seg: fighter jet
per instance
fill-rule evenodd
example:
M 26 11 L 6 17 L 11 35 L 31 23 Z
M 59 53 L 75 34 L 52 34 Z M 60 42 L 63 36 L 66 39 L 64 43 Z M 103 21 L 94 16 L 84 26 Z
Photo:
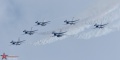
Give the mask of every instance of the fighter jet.
M 78 22 L 76 21 L 79 21 L 79 18 L 78 20 L 74 20 L 74 16 L 71 21 L 65 20 L 64 22 L 67 24 L 74 25 Z
M 99 28 L 100 29 L 105 27 L 108 23 L 104 24 L 97 24 L 93 25 L 96 27 L 94 28 Z
M 37 31 L 39 30 L 32 30 L 32 27 L 30 31 L 26 30 L 22 31 L 24 32 L 24 34 L 32 35 Z
M 40 22 L 36 21 L 35 23 L 38 25 L 45 26 L 51 21 L 48 21 L 44 22 L 46 21 Z
M 54 32 L 53 30 L 52 34 L 54 35 L 53 38 L 54 36 L 58 37 L 62 37 L 64 35 L 66 34 L 63 34 L 67 32 L 60 32 L 62 31 L 58 32 Z
M 18 38 L 18 41 L 13 41 L 13 39 L 10 43 L 13 45 L 21 45 L 21 42 L 22 44 L 25 40 L 20 41 L 20 38 Z

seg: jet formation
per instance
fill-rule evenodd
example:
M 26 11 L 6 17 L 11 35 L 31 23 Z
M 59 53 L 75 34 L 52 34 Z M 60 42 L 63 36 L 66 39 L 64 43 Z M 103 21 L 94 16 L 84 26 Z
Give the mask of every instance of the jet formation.
M 68 35 L 66 34 L 67 32 L 68 31 L 63 31 L 59 30 L 61 31 L 59 32 L 52 31 L 51 33 L 53 36 L 51 37 L 55 37 L 59 38 L 65 36 L 63 35 Z M 23 30 L 23 34 L 24 33 L 23 35 L 29 35 L 30 35 L 30 36 L 35 34 L 35 32 L 36 34 L 38 30 L 33 30 L 33 27 L 31 27 L 31 30 Z M 75 25 L 79 20 L 80 19 L 74 20 L 74 16 L 71 21 L 66 20 L 62 22 L 66 23 L 64 24 L 67 25 Z M 20 40 L 20 38 L 18 38 L 18 41 L 13 41 L 13 40 L 9 43 L 12 45 L 16 45 L 16 46 L 20 45 L 26 41 L 27 40 Z M 95 28 L 96 29 L 102 29 L 106 27 L 107 24 L 108 26 L 108 23 L 100 24 L 97 23 L 93 25 Z M 48 21 L 44 22 L 46 21 L 41 22 L 37 21 L 34 23 L 38 24 L 35 26 L 40 26 L 38 25 L 43 26 L 45 26 L 52 21 Z M 4 53 L 3 54 L 2 56 L 1 54 L 2 60 L 4 59 L 7 60 L 7 57 L 10 57 L 15 58 L 19 56 L 9 56 Z
M 33 30 L 33 27 L 31 27 L 31 30 L 23 30 L 23 34 L 24 33 L 23 35 L 34 35 L 36 33 L 37 33 L 38 30 Z M 62 37 L 63 37 L 63 36 L 67 34 L 64 34 L 68 31 L 61 32 L 63 31 L 57 32 L 53 31 L 53 32 L 50 33 L 54 36 L 51 37 L 59 37 L 57 38 Z M 71 21 L 66 20 L 62 22 L 66 23 L 64 24 L 67 25 L 75 25 L 79 20 L 80 19 L 75 20 L 74 17 L 73 17 Z M 35 26 L 40 26 L 38 25 L 42 26 L 45 26 L 52 21 L 45 21 L 41 22 L 37 21 L 34 23 L 38 24 Z M 101 24 L 95 23 L 97 24 L 92 25 L 96 28 L 102 29 L 105 28 L 106 24 L 107 26 L 108 24 L 109 23 Z M 18 40 L 19 41 L 13 41 L 13 39 L 10 43 L 13 45 L 20 45 L 26 40 L 21 40 L 21 42 L 19 37 Z

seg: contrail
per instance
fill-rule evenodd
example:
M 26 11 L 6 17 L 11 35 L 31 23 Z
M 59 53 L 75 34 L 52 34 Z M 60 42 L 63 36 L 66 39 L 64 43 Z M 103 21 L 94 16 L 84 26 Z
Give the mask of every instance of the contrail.
M 90 29 L 89 31 L 85 31 L 78 34 L 79 38 L 82 38 L 82 39 L 88 39 L 92 37 L 98 37 L 98 36 L 104 35 L 113 31 L 115 31 L 115 30 L 119 30 L 120 27 L 120 22 L 119 19 L 120 19 L 119 15 L 120 16 L 120 6 L 118 6 L 118 7 L 110 11 L 109 11 L 109 13 L 107 13 L 107 14 L 100 18 L 97 18 L 97 20 L 99 20 L 99 22 L 98 23 L 109 23 L 109 25 L 107 26 L 104 29 L 94 29 L 94 30 L 93 29 Z M 101 21 L 102 19 L 103 21 Z M 101 21 L 101 22 L 100 21 Z
M 89 39 L 94 37 L 98 37 L 109 33 L 112 32 L 120 30 L 120 20 L 119 22 L 120 17 L 119 19 L 116 19 L 119 21 L 114 22 L 107 26 L 103 29 L 90 29 L 89 31 L 85 31 L 78 34 L 78 37 L 81 39 Z
M 118 4 L 116 4 L 116 5 L 107 10 L 96 16 L 92 16 L 79 21 L 78 23 L 72 26 L 66 26 L 59 29 L 62 29 L 63 31 L 67 31 L 66 35 L 64 36 L 59 38 L 55 37 L 49 37 L 51 36 L 44 38 L 46 39 L 44 39 L 37 41 L 36 41 L 31 44 L 36 46 L 48 44 L 59 40 L 64 40 L 64 39 L 72 36 L 76 36 L 81 39 L 89 39 L 93 37 L 96 37 L 101 36 L 107 34 L 116 30 L 119 30 L 120 26 L 120 20 L 119 22 L 120 16 L 119 18 L 120 14 L 120 5 Z M 101 29 L 96 29 L 98 28 L 94 29 L 94 24 L 96 23 L 100 24 L 104 24 L 108 23 L 107 27 L 106 25 L 105 28 Z M 47 32 L 50 36 L 52 31 L 48 32 Z

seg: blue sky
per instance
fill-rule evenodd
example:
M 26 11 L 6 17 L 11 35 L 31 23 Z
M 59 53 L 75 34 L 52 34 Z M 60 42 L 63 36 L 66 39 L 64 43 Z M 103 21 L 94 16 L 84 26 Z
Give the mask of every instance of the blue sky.
M 115 1 L 109 0 L 98 0 L 100 1 L 92 0 L 70 0 L 72 1 L 66 0 L 33 0 L 19 0 L 21 1 L 15 0 L 0 0 L 0 8 L 1 6 L 0 13 L 0 28 L 1 26 L 0 33 L 0 55 L 4 52 L 9 55 L 15 55 L 19 56 L 18 60 L 120 60 L 120 47 L 119 49 L 120 43 L 119 38 L 120 33 L 119 30 L 120 24 L 119 26 L 120 4 L 119 6 L 120 1 L 118 0 L 113 0 Z M 59 38 L 61 39 L 51 37 L 50 31 L 59 31 L 60 29 L 69 31 L 68 32 L 66 37 L 65 35 L 65 38 Z M 39 34 L 31 35 L 33 36 L 26 35 L 22 35 L 24 29 L 29 30 L 32 26 L 34 30 L 35 29 L 36 29 L 40 30 L 37 32 L 48 32 L 48 33 L 44 35 Z M 104 23 L 108 22 L 110 23 L 105 29 L 101 30 L 93 30 L 91 26 L 96 22 L 99 23 L 103 22 Z M 67 19 L 69 20 L 73 18 L 71 17 L 75 17 L 75 19 L 80 19 L 80 22 L 74 26 L 65 26 L 63 21 Z M 27 40 L 20 46 L 10 46 L 10 41 L 13 40 L 17 41 L 18 37 L 20 37 L 22 41 L 23 40 Z M 35 25 L 34 21 L 43 21 L 44 18 L 47 21 L 51 21 L 51 23 L 44 27 L 38 26 L 33 26 Z M 40 41 L 41 41 L 45 44 L 34 46 L 33 44 L 29 44 L 30 42 L 35 43 Z M 46 41 L 49 43 L 44 43 L 44 41 Z

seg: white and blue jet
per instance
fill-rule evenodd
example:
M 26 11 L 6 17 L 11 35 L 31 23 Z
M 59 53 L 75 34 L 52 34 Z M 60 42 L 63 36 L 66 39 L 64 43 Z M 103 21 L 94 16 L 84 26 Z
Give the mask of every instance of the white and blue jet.
M 32 35 L 37 31 L 39 30 L 32 30 L 32 27 L 30 31 L 26 30 L 22 31 L 24 32 L 24 34 Z
M 55 35 L 52 37 L 56 37 L 54 36 L 59 37 L 60 37 L 64 36 L 67 31 L 63 32 L 59 31 L 61 32 L 54 32 L 53 30 L 52 34 Z
M 105 24 L 96 24 L 94 25 L 96 29 L 97 28 L 102 29 L 103 28 L 107 25 L 109 24 L 107 23 Z
M 13 45 L 20 45 L 26 40 L 22 40 L 22 42 L 19 37 L 18 40 L 19 41 L 13 41 L 13 39 L 10 43 Z
M 37 21 L 35 23 L 38 25 L 45 26 L 50 22 L 52 21 L 45 21 L 41 22 Z
M 74 20 L 74 16 L 71 21 L 65 20 L 64 22 L 67 24 L 72 25 L 74 25 L 78 22 L 76 21 L 80 21 L 78 20 L 80 19 Z

